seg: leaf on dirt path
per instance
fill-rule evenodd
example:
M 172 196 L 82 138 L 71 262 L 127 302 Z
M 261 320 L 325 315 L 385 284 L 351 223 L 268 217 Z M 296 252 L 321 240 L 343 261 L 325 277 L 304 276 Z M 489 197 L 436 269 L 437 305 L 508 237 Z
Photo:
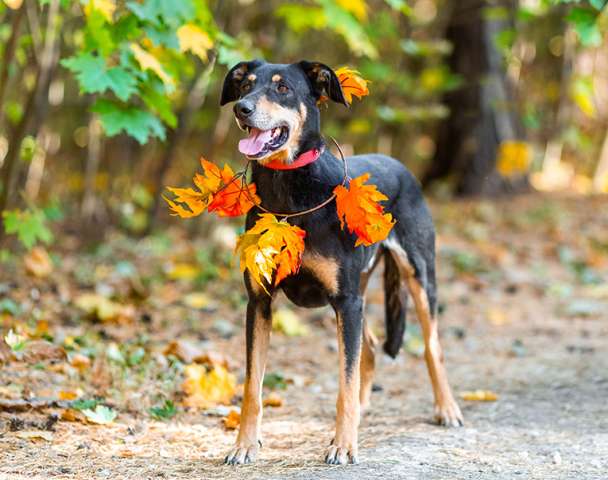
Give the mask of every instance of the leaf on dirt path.
M 303 324 L 298 317 L 293 311 L 286 308 L 282 308 L 273 313 L 272 318 L 272 326 L 274 331 L 282 333 L 290 337 L 297 336 L 303 336 L 308 335 L 309 331 L 307 325 Z
M 28 431 L 26 430 L 15 432 L 15 436 L 22 439 L 31 440 L 44 440 L 49 442 L 53 440 L 53 436 L 52 432 L 39 430 L 32 430 Z
M 66 359 L 66 352 L 62 347 L 49 342 L 41 340 L 27 342 L 20 354 L 22 360 L 28 363 L 33 364 L 45 361 L 57 361 Z
M 286 378 L 281 374 L 276 372 L 272 372 L 265 375 L 263 382 L 263 386 L 272 389 L 277 389 L 284 390 L 287 388 L 288 382 Z
M 493 402 L 498 399 L 498 395 L 492 391 L 482 390 L 477 390 L 473 391 L 465 391 L 460 393 L 460 395 L 463 400 L 470 401 L 489 402 Z
M 88 409 L 82 410 L 82 412 L 86 417 L 89 422 L 97 424 L 108 424 L 112 423 L 117 416 L 117 412 L 107 406 L 101 405 L 97 405 L 94 410 Z
M 162 353 L 167 356 L 172 355 L 174 356 L 184 363 L 188 364 L 193 363 L 195 359 L 203 355 L 203 350 L 198 346 L 193 343 L 186 340 L 174 340 L 169 343 Z
M 80 353 L 74 353 L 69 355 L 69 363 L 78 370 L 81 374 L 90 368 L 91 364 L 91 359 L 87 356 Z
M 169 267 L 168 272 L 167 270 L 168 276 L 171 280 L 184 280 L 188 281 L 196 279 L 201 273 L 199 268 L 195 265 L 187 263 L 175 263 Z
M 283 399 L 280 395 L 275 392 L 271 392 L 263 401 L 263 406 L 268 407 L 281 407 L 283 404 Z
M 188 407 L 201 408 L 209 408 L 219 404 L 229 404 L 236 391 L 236 377 L 220 365 L 210 369 L 198 364 L 190 364 L 185 367 L 184 372 L 185 378 L 182 387 L 187 397 L 184 400 L 184 405 Z
M 0 338 L 0 365 L 1 365 L 10 361 L 12 357 L 12 353 L 11 349 L 8 344 L 3 340 L 5 339 Z
M 74 304 L 79 308 L 96 319 L 105 322 L 119 323 L 121 324 L 130 323 L 134 320 L 135 312 L 134 307 L 127 305 L 122 305 L 107 298 L 99 294 L 93 293 L 86 293 L 80 295 L 74 300 Z
M 158 420 L 167 420 L 173 418 L 177 413 L 177 408 L 171 400 L 166 400 L 161 406 L 151 407 L 149 410 L 150 415 L 154 418 Z
M 75 409 L 69 408 L 62 411 L 60 417 L 61 415 L 61 420 L 69 422 L 75 422 L 86 423 L 87 419 L 81 411 Z
M 225 428 L 229 430 L 234 430 L 238 428 L 240 424 L 240 420 L 241 416 L 239 411 L 235 410 L 231 410 L 228 415 L 222 418 L 223 423 Z
M 27 273 L 37 278 L 46 278 L 53 272 L 53 264 L 46 250 L 42 246 L 34 247 L 34 248 L 25 255 L 23 259 Z
M 15 353 L 22 351 L 25 347 L 27 340 L 25 336 L 15 333 L 11 328 L 4 338 L 4 342 L 10 347 L 11 351 Z
M 503 309 L 496 307 L 490 307 L 487 311 L 487 317 L 491 324 L 497 326 L 501 326 L 510 323 L 510 321 L 506 313 Z
M 357 237 L 355 246 L 363 245 L 368 246 L 387 238 L 395 222 L 390 213 L 384 213 L 384 209 L 379 202 L 388 198 L 377 189 L 375 185 L 364 185 L 371 175 L 367 173 L 351 180 L 348 188 L 339 184 L 334 190 L 337 212 L 342 228 L 346 225 L 350 233 L 354 233 Z
M 422 337 L 420 326 L 416 324 L 408 323 L 406 327 L 406 331 L 404 337 L 404 347 L 407 352 L 416 357 L 420 358 L 424 355 L 425 349 L 424 341 Z
M 204 309 L 209 307 L 212 303 L 212 302 L 208 295 L 202 292 L 193 292 L 184 296 L 182 300 L 183 304 L 191 308 L 196 309 Z
M 286 221 L 280 221 L 272 214 L 261 214 L 253 227 L 248 230 L 239 238 L 236 249 L 240 254 L 240 265 L 241 271 L 248 270 L 251 278 L 267 292 L 265 283 L 271 284 L 272 277 L 276 270 L 274 284 L 277 285 L 287 276 L 298 272 L 300 267 L 304 250 L 304 239 L 307 233 L 300 228 L 290 224 Z

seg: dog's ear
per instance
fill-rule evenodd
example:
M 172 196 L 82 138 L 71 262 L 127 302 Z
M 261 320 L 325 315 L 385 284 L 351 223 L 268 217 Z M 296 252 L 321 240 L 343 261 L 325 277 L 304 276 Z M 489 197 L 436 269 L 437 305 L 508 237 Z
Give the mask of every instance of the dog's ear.
M 230 69 L 224 80 L 220 102 L 221 106 L 234 101 L 238 99 L 240 95 L 239 92 L 239 84 L 248 73 L 250 73 L 264 63 L 262 60 L 256 59 L 248 62 L 240 62 Z
M 348 107 L 349 105 L 344 96 L 340 82 L 334 71 L 326 65 L 318 62 L 301 61 L 298 65 L 300 66 L 310 81 L 313 92 L 317 99 L 322 97 L 326 97 L 338 103 L 340 103 Z

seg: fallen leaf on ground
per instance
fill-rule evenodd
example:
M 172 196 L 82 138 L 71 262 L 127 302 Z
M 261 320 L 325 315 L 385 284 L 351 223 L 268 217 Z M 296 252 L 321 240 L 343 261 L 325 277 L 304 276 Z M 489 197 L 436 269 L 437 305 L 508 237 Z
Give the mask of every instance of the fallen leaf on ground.
M 176 357 L 182 362 L 187 364 L 194 363 L 195 359 L 204 353 L 202 349 L 197 345 L 187 340 L 174 340 L 169 343 L 162 353 L 167 356 L 172 355 Z
M 477 390 L 475 391 L 465 391 L 460 394 L 461 398 L 467 401 L 471 401 L 492 402 L 498 400 L 498 395 L 492 391 L 482 390 Z
M 281 407 L 283 404 L 283 400 L 281 396 L 274 392 L 271 392 L 263 401 L 263 406 L 268 407 Z
M 97 405 L 94 410 L 90 409 L 86 409 L 81 412 L 86 416 L 86 417 L 89 422 L 97 424 L 109 424 L 113 422 L 117 415 L 117 413 L 112 409 L 106 406 L 102 405 Z
M 8 363 L 12 357 L 12 353 L 11 349 L 8 344 L 3 340 L 5 339 L 0 338 L 0 365 L 4 363 Z
M 210 369 L 202 365 L 196 364 L 190 364 L 185 367 L 184 372 L 185 378 L 182 387 L 187 396 L 184 400 L 184 405 L 188 407 L 201 408 L 209 408 L 219 404 L 229 404 L 236 391 L 236 377 L 220 365 Z
M 203 309 L 207 307 L 212 303 L 208 295 L 204 293 L 200 292 L 196 292 L 185 295 L 181 301 L 187 306 L 191 308 L 198 309 Z
M 88 420 L 81 411 L 75 409 L 66 409 L 61 412 L 61 418 L 63 421 L 74 422 L 79 422 L 84 423 Z
M 231 410 L 227 416 L 222 419 L 225 428 L 229 430 L 233 430 L 238 428 L 240 424 L 240 413 L 236 410 Z
M 24 430 L 22 431 L 15 432 L 15 436 L 22 439 L 33 440 L 37 440 L 41 439 L 47 441 L 53 441 L 53 434 L 48 431 L 38 431 L 40 430 L 32 431 L 26 431 Z
M 194 280 L 200 273 L 200 269 L 195 265 L 187 263 L 176 263 L 169 267 L 168 273 L 168 277 L 173 280 Z
M 122 305 L 96 293 L 86 293 L 77 297 L 74 302 L 75 305 L 86 313 L 103 322 L 128 323 L 132 322 L 135 316 L 135 312 L 132 306 L 128 306 Z
M 274 331 L 279 332 L 291 337 L 294 336 L 306 336 L 309 332 L 308 327 L 300 321 L 299 317 L 292 311 L 283 307 L 275 312 L 272 317 L 272 326 Z
M 35 247 L 26 254 L 23 259 L 26 271 L 35 277 L 40 278 L 45 278 L 51 274 L 53 270 L 53 263 L 45 248 L 38 246 L 40 247 Z
M 88 369 L 91 365 L 91 359 L 87 356 L 79 353 L 75 353 L 69 356 L 69 360 L 71 365 L 77 369 L 81 374 Z
M 21 357 L 25 362 L 33 364 L 45 361 L 51 361 L 64 360 L 66 357 L 66 352 L 62 347 L 43 340 L 33 341 L 27 342 L 21 353 Z

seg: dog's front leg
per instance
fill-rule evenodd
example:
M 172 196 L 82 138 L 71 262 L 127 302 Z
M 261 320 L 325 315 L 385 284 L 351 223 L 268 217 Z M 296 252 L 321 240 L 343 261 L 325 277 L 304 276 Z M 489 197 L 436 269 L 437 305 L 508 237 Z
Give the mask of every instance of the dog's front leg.
M 271 328 L 272 324 L 271 313 L 271 305 L 272 297 L 264 292 L 250 292 L 247 309 L 246 328 L 246 374 L 241 414 L 241 421 L 236 443 L 225 459 L 226 464 L 245 464 L 255 462 L 260 444 L 260 430 L 262 415 L 262 387 Z
M 362 312 L 363 300 L 359 294 L 343 297 L 332 303 L 336 313 L 338 334 L 340 379 L 337 406 L 336 433 L 334 438 L 326 453 L 325 460 L 327 464 L 338 464 L 357 463 L 358 445 L 358 429 L 360 418 L 360 377 L 359 373 L 361 353 L 362 323 Z

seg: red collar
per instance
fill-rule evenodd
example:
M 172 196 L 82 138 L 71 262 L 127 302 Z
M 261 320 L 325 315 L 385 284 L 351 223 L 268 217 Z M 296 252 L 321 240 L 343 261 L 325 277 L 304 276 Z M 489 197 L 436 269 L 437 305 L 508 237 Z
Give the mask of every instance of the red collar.
M 291 163 L 287 164 L 277 159 L 271 161 L 271 162 L 264 164 L 264 168 L 265 167 L 276 170 L 291 170 L 299 168 L 314 162 L 319 158 L 325 148 L 322 147 L 318 149 L 316 148 L 305 152 L 300 155 Z

